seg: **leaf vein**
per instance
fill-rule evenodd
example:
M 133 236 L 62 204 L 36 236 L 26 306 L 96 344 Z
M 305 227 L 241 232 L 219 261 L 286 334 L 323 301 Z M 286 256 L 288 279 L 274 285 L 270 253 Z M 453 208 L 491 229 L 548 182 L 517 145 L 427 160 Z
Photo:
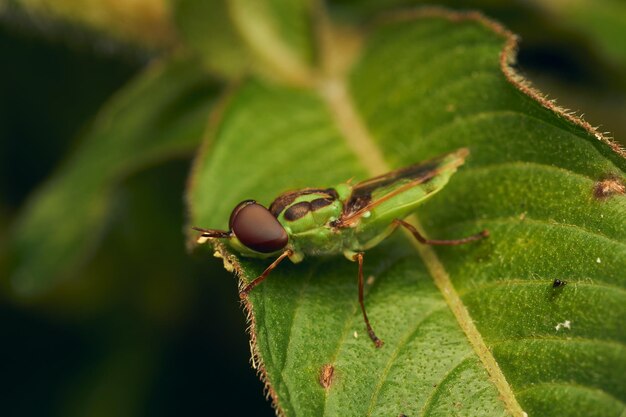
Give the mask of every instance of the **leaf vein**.
M 460 359 L 458 363 L 444 374 L 437 384 L 434 384 L 434 388 L 420 411 L 419 415 L 424 416 L 431 405 L 435 397 L 436 393 L 440 390 L 442 385 L 452 374 L 452 373 L 469 359 L 471 358 L 472 354 L 470 353 Z
M 594 392 L 596 394 L 600 394 L 604 396 L 609 397 L 617 403 L 621 405 L 626 409 L 626 403 L 603 389 L 586 385 L 578 384 L 572 382 L 558 381 L 552 381 L 550 382 L 546 382 L 534 383 L 516 391 L 517 395 L 519 395 L 529 391 L 544 387 L 560 387 L 562 386 L 567 387 L 571 387 L 582 390 Z
M 517 116 L 521 118 L 531 119 L 541 124 L 549 126 L 565 133 L 574 138 L 584 138 L 584 137 L 567 130 L 563 127 L 533 115 L 523 113 L 520 111 L 512 109 L 506 109 L 504 110 L 493 110 L 477 112 L 455 118 L 449 122 L 440 125 L 427 132 L 425 132 L 421 138 L 422 144 L 431 140 L 434 141 L 438 141 L 439 137 L 435 137 L 439 132 L 456 125 L 462 125 L 474 120 L 487 119 L 499 116 L 504 116 L 508 115 L 513 116 Z M 594 150 L 598 157 L 603 158 L 598 149 L 593 146 L 590 142 L 580 142 L 587 144 L 590 148 Z M 611 161 L 607 161 L 612 165 L 615 170 L 622 170 Z
M 573 343 L 605 345 L 608 345 L 621 350 L 626 350 L 626 343 L 622 341 L 613 339 L 603 339 L 591 338 L 580 336 L 569 336 L 564 338 L 552 336 L 540 336 L 535 335 L 531 336 L 526 336 L 515 338 L 510 338 L 491 341 L 492 346 L 523 342 L 543 342 L 566 343 Z
M 337 349 L 332 356 L 329 363 L 335 363 L 347 338 L 354 323 L 357 316 L 361 320 L 361 316 L 356 314 L 359 308 L 357 301 L 353 305 L 352 313 L 343 328 L 342 333 L 337 345 Z M 382 277 L 386 270 L 390 269 L 402 259 L 396 258 L 394 262 L 390 263 L 378 273 L 379 279 L 375 280 L 371 286 L 365 288 L 366 293 L 363 295 L 366 296 L 371 293 L 373 289 L 383 280 L 380 277 Z M 328 400 L 328 390 L 324 400 L 322 416 L 326 416 L 326 408 Z
M 502 286 L 531 286 L 533 285 L 543 287 L 548 287 L 545 280 L 541 280 L 535 278 L 531 279 L 502 279 L 490 282 L 490 283 L 469 288 L 465 290 L 459 291 L 459 295 L 464 296 L 468 295 L 472 293 Z M 606 289 L 626 294 L 626 289 L 621 287 L 605 283 L 600 284 L 595 282 L 587 282 L 575 281 L 570 284 L 576 286 L 583 286 L 595 288 Z M 552 288 L 552 285 L 548 286 Z
M 537 225 L 545 227 L 556 227 L 574 230 L 590 237 L 606 241 L 618 246 L 620 246 L 626 249 L 626 243 L 610 237 L 600 232 L 591 230 L 579 225 L 548 220 L 544 219 L 530 218 L 526 217 L 522 222 L 534 223 Z M 513 217 L 507 218 L 506 216 L 501 218 L 487 218 L 486 221 L 495 223 L 514 224 L 521 221 Z
M 521 161 L 508 161 L 500 163 L 488 164 L 477 166 L 473 166 L 467 167 L 464 171 L 466 174 L 470 172 L 479 173 L 483 171 L 487 172 L 507 167 L 522 169 L 532 167 L 540 169 L 545 169 L 561 173 L 569 177 L 577 178 L 585 182 L 594 183 L 595 179 L 588 176 L 563 167 L 535 161 Z
M 400 350 L 414 338 L 419 329 L 424 323 L 427 320 L 434 314 L 446 308 L 446 304 L 445 304 L 430 311 L 419 321 L 411 328 L 407 331 L 405 335 L 396 346 L 392 354 L 389 358 L 382 373 L 380 374 L 379 379 L 373 392 L 371 398 L 366 415 L 370 416 L 378 399 L 379 393 L 385 382 L 385 378 L 388 374 L 393 364 L 400 353 Z

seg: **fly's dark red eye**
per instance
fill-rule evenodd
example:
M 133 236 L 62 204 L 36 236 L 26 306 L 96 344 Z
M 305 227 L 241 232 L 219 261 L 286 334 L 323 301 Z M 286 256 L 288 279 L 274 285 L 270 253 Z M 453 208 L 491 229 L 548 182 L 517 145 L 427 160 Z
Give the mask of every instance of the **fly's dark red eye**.
M 229 221 L 231 230 L 242 244 L 255 251 L 263 253 L 269 253 L 277 251 L 285 247 L 288 242 L 288 237 L 286 231 L 270 211 L 261 205 L 251 200 L 247 200 L 239 204 L 233 211 Z

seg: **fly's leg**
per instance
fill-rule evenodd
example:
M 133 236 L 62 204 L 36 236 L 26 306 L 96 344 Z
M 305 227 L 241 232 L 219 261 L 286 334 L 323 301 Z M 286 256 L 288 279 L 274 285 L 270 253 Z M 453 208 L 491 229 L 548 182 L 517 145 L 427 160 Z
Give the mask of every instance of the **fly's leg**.
M 293 254 L 293 251 L 290 249 L 285 250 L 275 261 L 266 268 L 260 276 L 256 278 L 245 287 L 239 294 L 242 299 L 246 297 L 253 288 L 254 288 L 267 278 L 272 270 L 281 263 L 281 261 Z
M 358 262 L 359 269 L 358 270 L 358 285 L 359 301 L 363 315 L 367 330 L 369 336 L 374 343 L 377 348 L 383 347 L 384 342 L 377 337 L 369 321 L 365 308 L 364 304 L 363 287 L 364 283 L 363 274 L 363 253 L 358 253 L 352 258 Z
M 447 245 L 451 246 L 455 245 L 459 245 L 479 240 L 489 236 L 488 230 L 484 230 L 474 235 L 467 237 L 459 239 L 447 240 L 442 240 L 428 239 L 421 235 L 416 228 L 412 225 L 400 219 L 395 219 L 393 224 L 399 225 L 405 228 L 410 231 L 415 238 L 422 244 L 437 245 Z

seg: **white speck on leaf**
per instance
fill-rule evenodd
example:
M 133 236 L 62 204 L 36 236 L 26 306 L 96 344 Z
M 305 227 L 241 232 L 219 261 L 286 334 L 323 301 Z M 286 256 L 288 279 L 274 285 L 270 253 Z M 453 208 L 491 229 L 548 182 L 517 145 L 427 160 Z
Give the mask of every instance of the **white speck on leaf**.
M 557 323 L 557 325 L 555 327 L 556 331 L 558 331 L 562 328 L 569 329 L 571 329 L 571 321 L 567 320 L 566 320 L 562 323 Z
M 601 259 L 599 256 L 596 260 L 596 261 L 599 265 L 601 263 Z
M 353 336 L 355 339 L 358 338 L 358 332 L 356 331 L 354 331 Z
M 369 218 L 371 216 L 371 212 L 369 211 L 367 211 L 363 213 L 362 216 L 364 218 Z

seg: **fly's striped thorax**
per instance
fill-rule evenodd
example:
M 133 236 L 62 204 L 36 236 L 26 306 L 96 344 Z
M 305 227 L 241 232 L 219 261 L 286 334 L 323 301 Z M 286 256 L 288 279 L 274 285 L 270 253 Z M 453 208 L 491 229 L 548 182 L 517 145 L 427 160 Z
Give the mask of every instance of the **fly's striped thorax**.
M 311 231 L 325 226 L 331 221 L 340 217 L 343 209 L 343 205 L 336 190 L 332 187 L 327 189 L 306 189 L 285 193 L 278 197 L 270 206 L 270 211 L 279 221 L 283 225 L 290 235 Z

